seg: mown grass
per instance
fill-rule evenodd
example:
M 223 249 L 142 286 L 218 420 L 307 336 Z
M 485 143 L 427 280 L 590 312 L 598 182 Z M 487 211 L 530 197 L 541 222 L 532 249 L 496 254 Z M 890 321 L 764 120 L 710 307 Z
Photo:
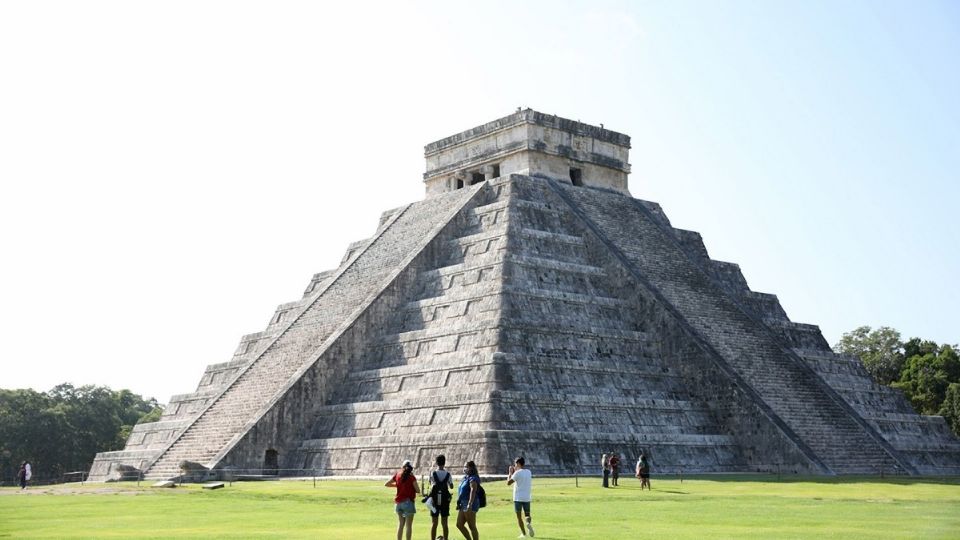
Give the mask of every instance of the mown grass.
M 781 482 L 769 477 L 706 477 L 683 480 L 654 478 L 652 492 L 641 492 L 635 479 L 624 479 L 619 488 L 601 489 L 597 479 L 580 479 L 578 488 L 573 479 L 535 478 L 533 512 L 538 539 L 686 538 L 960 538 L 960 479 L 942 480 L 891 479 L 796 479 Z M 0 489 L 0 537 L 27 538 L 155 538 L 180 537 L 207 538 L 394 538 L 395 528 L 391 491 L 377 481 L 320 481 L 314 489 L 312 481 L 247 482 L 208 492 L 193 484 L 170 490 L 138 488 L 133 484 L 79 484 L 34 489 L 34 494 L 22 494 L 11 488 Z M 516 538 L 518 531 L 513 514 L 510 489 L 501 481 L 485 483 L 490 504 L 477 517 L 482 539 Z M 414 523 L 414 538 L 428 538 L 430 517 L 421 504 Z M 451 516 L 451 538 L 462 538 L 453 526 Z

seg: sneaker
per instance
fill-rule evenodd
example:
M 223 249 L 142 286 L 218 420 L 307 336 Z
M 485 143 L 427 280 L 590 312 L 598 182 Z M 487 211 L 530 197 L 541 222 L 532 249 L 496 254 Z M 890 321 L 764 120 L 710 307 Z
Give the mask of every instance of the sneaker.
M 521 533 L 517 538 L 524 538 L 528 537 L 526 535 Z
M 526 527 L 529 537 L 534 537 L 535 533 L 531 522 L 527 520 L 526 525 Z

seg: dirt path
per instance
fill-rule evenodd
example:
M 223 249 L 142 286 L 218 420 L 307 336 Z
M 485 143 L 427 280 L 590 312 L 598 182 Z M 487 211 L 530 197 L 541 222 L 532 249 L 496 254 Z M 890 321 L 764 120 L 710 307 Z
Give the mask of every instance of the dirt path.
M 85 485 L 75 484 L 65 484 L 61 485 L 41 486 L 29 487 L 24 490 L 17 488 L 0 488 L 0 496 L 57 495 L 101 495 L 106 494 L 137 495 L 149 492 L 150 490 L 149 486 L 145 484 L 138 487 L 117 486 L 89 484 Z

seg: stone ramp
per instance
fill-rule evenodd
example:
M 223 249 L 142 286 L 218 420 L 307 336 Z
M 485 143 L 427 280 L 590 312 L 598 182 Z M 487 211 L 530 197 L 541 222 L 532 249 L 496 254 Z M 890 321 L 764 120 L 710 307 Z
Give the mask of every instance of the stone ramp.
M 875 383 L 857 358 L 820 350 L 795 349 L 796 353 L 860 414 L 867 421 L 921 474 L 960 474 L 960 443 L 950 430 L 943 417 L 918 415 L 912 408 L 901 390 Z
M 746 314 L 692 258 L 640 202 L 626 196 L 597 190 L 567 187 L 551 181 L 550 185 L 643 282 L 654 291 L 724 365 L 728 367 L 769 409 L 788 436 L 830 472 L 841 474 L 876 473 L 885 467 L 888 472 L 896 466 L 905 472 L 914 472 L 880 436 L 798 358 L 783 346 L 769 328 Z
M 250 365 L 245 368 L 154 461 L 147 471 L 147 478 L 169 478 L 179 474 L 179 464 L 183 459 L 212 467 L 253 426 L 297 374 L 317 359 L 328 337 L 352 319 L 349 315 L 370 302 L 413 251 L 429 239 L 429 233 L 466 203 L 477 190 L 472 189 L 415 203 L 392 215 L 376 236 L 357 253 L 349 255 L 354 259 L 326 282 L 325 289 L 297 313 L 288 313 L 289 321 L 281 332 Z
M 468 437 L 491 429 L 491 359 L 497 344 L 501 281 L 509 185 L 505 179 L 484 184 L 473 206 L 462 213 L 434 243 L 405 287 L 395 289 L 399 309 L 390 317 L 384 317 L 376 328 L 370 328 L 362 348 L 351 353 L 350 369 L 332 393 L 327 405 L 317 408 L 311 430 L 292 459 L 301 466 L 339 474 L 384 474 L 394 469 L 405 459 L 431 461 L 439 450 L 434 441 L 445 432 L 447 444 L 457 440 L 457 449 L 445 447 L 451 463 L 463 452 L 476 450 L 476 444 L 460 444 Z M 391 439 L 407 433 L 408 444 L 397 444 Z

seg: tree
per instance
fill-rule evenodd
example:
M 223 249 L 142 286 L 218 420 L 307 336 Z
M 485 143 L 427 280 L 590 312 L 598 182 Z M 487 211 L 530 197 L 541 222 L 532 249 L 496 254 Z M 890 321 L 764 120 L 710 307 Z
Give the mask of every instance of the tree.
M 960 435 L 960 383 L 954 382 L 949 385 L 945 394 L 945 397 L 940 409 L 939 414 L 944 417 L 951 429 L 954 433 Z
M 156 405 L 153 410 L 143 414 L 137 419 L 135 424 L 140 424 L 145 423 L 156 422 L 160 420 L 164 412 L 164 408 L 158 405 Z M 134 426 L 132 425 L 123 425 L 118 435 L 118 439 L 124 442 L 128 439 Z
M 908 342 L 901 342 L 899 332 L 889 327 L 883 327 L 873 330 L 868 326 L 863 326 L 844 334 L 834 348 L 835 352 L 854 355 L 860 358 L 866 370 L 877 383 L 901 389 L 914 408 L 919 414 L 944 416 L 954 433 L 960 436 L 960 356 L 955 345 L 939 345 L 935 342 L 912 337 Z
M 146 400 L 128 390 L 114 391 L 106 387 L 92 386 L 75 387 L 70 384 L 60 384 L 44 394 L 28 389 L 6 390 L 0 388 L 0 471 L 3 479 L 10 480 L 21 460 L 29 460 L 38 479 L 59 477 L 63 472 L 86 469 L 97 452 L 122 449 L 132 427 L 143 417 L 150 414 L 157 418 L 159 406 L 153 398 Z
M 835 352 L 859 357 L 873 380 L 880 384 L 887 385 L 900 379 L 900 373 L 904 363 L 904 345 L 901 340 L 901 335 L 897 330 L 884 326 L 873 330 L 868 326 L 862 326 L 850 332 L 844 333 L 840 340 L 834 347 Z
M 946 397 L 948 387 L 953 383 L 960 382 L 960 356 L 952 346 L 948 345 L 939 346 L 931 341 L 922 341 L 915 338 L 906 344 L 905 350 L 912 354 L 906 360 L 899 380 L 892 385 L 901 389 L 910 401 L 915 409 L 922 414 L 933 415 L 939 414 Z
M 3 480 L 12 480 L 21 461 L 28 460 L 32 463 L 34 474 L 40 477 L 48 475 L 47 465 L 61 462 L 62 443 L 58 434 L 65 432 L 65 419 L 61 413 L 51 408 L 51 401 L 48 395 L 28 389 L 8 390 L 0 389 L 0 463 Z

